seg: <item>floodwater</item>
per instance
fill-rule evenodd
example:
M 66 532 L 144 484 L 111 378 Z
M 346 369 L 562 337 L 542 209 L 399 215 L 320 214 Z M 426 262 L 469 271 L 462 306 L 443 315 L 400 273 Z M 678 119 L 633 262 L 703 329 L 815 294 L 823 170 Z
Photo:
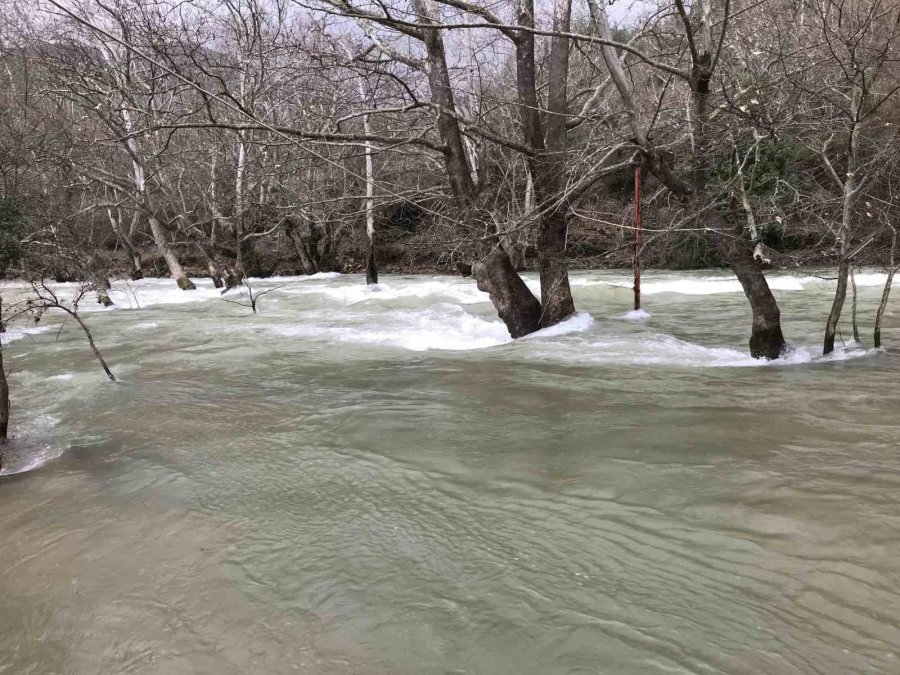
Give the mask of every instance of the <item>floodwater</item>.
M 794 352 L 780 364 L 763 365 L 746 356 L 750 314 L 737 283 L 720 272 L 648 274 L 644 284 L 646 319 L 629 319 L 630 282 L 624 273 L 592 272 L 572 275 L 579 315 L 555 329 L 512 343 L 472 281 L 458 278 L 385 276 L 378 290 L 366 289 L 357 275 L 255 281 L 254 290 L 276 289 L 260 298 L 260 314 L 225 300 L 204 280 L 194 293 L 182 293 L 167 279 L 115 285 L 116 309 L 84 314 L 120 383 L 107 382 L 76 326 L 51 316 L 44 326 L 8 333 L 4 355 L 11 373 L 13 438 L 0 481 L 0 674 L 366 674 L 899 673 L 900 667 L 900 310 L 886 316 L 885 351 L 871 351 L 871 326 L 883 276 L 873 271 L 859 275 L 863 347 L 848 342 L 830 359 L 816 358 L 834 283 L 806 273 L 771 275 Z

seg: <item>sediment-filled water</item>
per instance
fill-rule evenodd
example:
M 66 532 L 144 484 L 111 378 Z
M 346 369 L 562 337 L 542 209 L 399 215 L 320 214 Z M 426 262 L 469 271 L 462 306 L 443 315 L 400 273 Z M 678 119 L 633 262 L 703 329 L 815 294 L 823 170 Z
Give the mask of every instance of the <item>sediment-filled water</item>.
M 900 673 L 900 312 L 888 310 L 884 351 L 871 350 L 871 326 L 884 275 L 858 274 L 862 346 L 851 344 L 849 322 L 841 324 L 845 344 L 830 358 L 817 357 L 834 284 L 808 272 L 771 274 L 793 352 L 776 364 L 759 363 L 748 357 L 749 309 L 736 281 L 721 272 L 646 274 L 644 318 L 630 316 L 630 279 L 616 272 L 575 273 L 572 282 L 579 314 L 562 325 L 513 343 L 472 280 L 435 276 L 384 276 L 378 290 L 367 289 L 359 275 L 257 280 L 260 314 L 222 299 L 207 280 L 187 294 L 167 279 L 115 284 L 111 311 L 86 304 L 84 316 L 120 383 L 108 383 L 76 325 L 55 315 L 5 334 L 4 356 L 12 390 L 12 433 L 0 485 L 0 674 L 311 674 Z

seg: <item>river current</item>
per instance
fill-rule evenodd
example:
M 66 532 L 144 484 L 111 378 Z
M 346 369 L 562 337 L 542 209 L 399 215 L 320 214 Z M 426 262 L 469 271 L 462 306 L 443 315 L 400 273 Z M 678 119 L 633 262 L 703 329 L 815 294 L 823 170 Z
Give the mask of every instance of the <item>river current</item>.
M 793 351 L 779 363 L 760 363 L 748 357 L 749 309 L 735 279 L 718 272 L 645 274 L 645 317 L 630 315 L 630 279 L 619 272 L 578 272 L 571 279 L 579 314 L 553 329 L 513 342 L 471 279 L 388 275 L 372 290 L 356 275 L 256 280 L 260 313 L 221 298 L 207 279 L 187 294 L 165 279 L 114 284 L 112 310 L 85 304 L 85 318 L 120 383 L 108 383 L 76 325 L 50 314 L 36 327 L 14 328 L 3 337 L 12 394 L 12 438 L 0 480 L 0 673 L 7 675 L 457 674 L 900 673 L 900 304 L 885 316 L 884 350 L 871 350 L 871 327 L 884 276 L 873 270 L 857 275 L 862 346 L 852 344 L 847 300 L 841 347 L 830 358 L 817 357 L 835 283 L 809 272 L 770 274 Z

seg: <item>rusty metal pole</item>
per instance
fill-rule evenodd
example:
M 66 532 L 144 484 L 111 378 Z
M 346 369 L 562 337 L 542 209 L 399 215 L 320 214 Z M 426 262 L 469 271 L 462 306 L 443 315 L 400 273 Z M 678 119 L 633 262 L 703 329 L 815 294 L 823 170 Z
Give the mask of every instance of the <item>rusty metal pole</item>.
M 642 239 L 641 200 L 641 170 L 640 165 L 635 165 L 634 170 L 634 193 L 635 211 L 634 215 L 635 237 L 635 246 L 633 262 L 634 276 L 634 310 L 641 310 L 641 277 L 640 254 Z

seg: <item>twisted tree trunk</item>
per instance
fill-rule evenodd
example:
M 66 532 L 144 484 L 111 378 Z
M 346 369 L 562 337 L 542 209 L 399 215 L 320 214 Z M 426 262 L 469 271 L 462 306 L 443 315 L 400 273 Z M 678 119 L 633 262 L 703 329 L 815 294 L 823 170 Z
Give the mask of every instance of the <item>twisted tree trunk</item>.
M 709 236 L 716 249 L 734 271 L 750 305 L 752 314 L 751 335 L 749 342 L 750 352 L 753 358 L 775 359 L 783 355 L 787 345 L 782 332 L 780 320 L 780 310 L 763 273 L 755 257 L 753 244 L 743 236 L 742 228 L 729 228 L 727 222 L 718 210 L 713 210 L 711 218 L 714 229 Z M 733 230 L 733 235 L 729 236 L 728 229 Z
M 484 244 L 477 261 L 472 264 L 472 273 L 480 290 L 488 293 L 492 303 L 509 330 L 511 337 L 518 338 L 534 332 L 541 327 L 542 307 L 520 276 L 515 272 L 508 256 L 498 245 Z

